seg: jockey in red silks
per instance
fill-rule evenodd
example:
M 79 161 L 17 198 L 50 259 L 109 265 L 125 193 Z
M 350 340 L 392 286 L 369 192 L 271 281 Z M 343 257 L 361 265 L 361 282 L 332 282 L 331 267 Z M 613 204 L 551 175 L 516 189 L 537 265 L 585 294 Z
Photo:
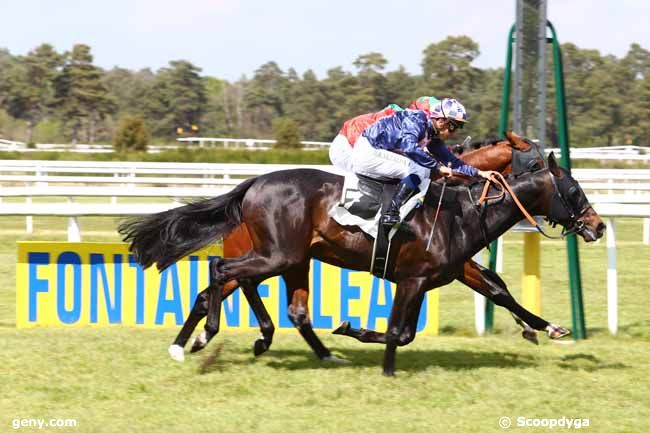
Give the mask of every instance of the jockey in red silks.
M 330 146 L 329 152 L 330 160 L 334 166 L 348 172 L 353 171 L 352 162 L 352 150 L 356 142 L 366 128 L 383 118 L 390 116 L 399 111 L 404 110 L 398 104 L 390 104 L 379 112 L 363 114 L 346 121 Z M 416 110 L 421 110 L 429 113 L 431 107 L 435 105 L 439 100 L 432 96 L 423 96 L 418 98 L 410 104 L 409 109 Z
M 365 129 L 377 121 L 385 117 L 393 115 L 395 112 L 404 110 L 396 104 L 390 104 L 379 112 L 363 114 L 348 120 L 344 123 L 338 134 L 330 145 L 329 156 L 331 161 L 334 166 L 343 170 L 350 172 L 352 171 L 352 148 Z
M 352 164 L 355 173 L 378 179 L 400 179 L 401 181 L 388 209 L 382 217 L 382 225 L 385 230 L 389 230 L 396 224 L 400 222 L 399 209 L 417 190 L 421 181 L 429 177 L 430 171 L 434 169 L 444 176 L 451 176 L 452 171 L 470 176 L 478 175 L 485 178 L 489 177 L 491 172 L 480 171 L 455 157 L 444 144 L 444 140 L 453 136 L 457 130 L 462 128 L 467 120 L 465 108 L 457 100 L 446 98 L 434 105 L 428 113 L 420 110 L 403 110 L 380 120 L 368 127 L 357 141 L 353 151 Z

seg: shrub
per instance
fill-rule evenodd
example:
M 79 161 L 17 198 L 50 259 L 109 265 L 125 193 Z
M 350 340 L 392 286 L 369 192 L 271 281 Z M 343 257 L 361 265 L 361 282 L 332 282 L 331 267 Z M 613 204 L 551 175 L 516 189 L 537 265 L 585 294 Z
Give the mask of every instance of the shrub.
M 33 133 L 33 141 L 37 143 L 52 143 L 63 142 L 62 124 L 59 120 L 51 119 L 44 119 L 35 126 Z
M 141 117 L 128 116 L 128 117 L 123 118 L 115 132 L 113 138 L 113 147 L 117 152 L 136 151 L 146 150 L 148 144 L 150 139 L 150 135 L 146 128 L 144 121 Z
M 273 123 L 274 139 L 275 137 L 276 142 L 274 147 L 288 149 L 296 149 L 302 146 L 300 142 L 301 140 L 299 129 L 295 121 L 288 118 L 278 118 Z

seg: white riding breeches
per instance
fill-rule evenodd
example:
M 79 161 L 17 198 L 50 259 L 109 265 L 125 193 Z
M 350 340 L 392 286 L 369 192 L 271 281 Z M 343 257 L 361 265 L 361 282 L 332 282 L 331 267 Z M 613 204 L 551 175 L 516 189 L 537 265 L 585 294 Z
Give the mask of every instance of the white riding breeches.
M 334 166 L 342 170 L 349 172 L 353 172 L 352 159 L 352 155 L 353 149 L 348 140 L 344 135 L 338 134 L 330 145 L 329 152 L 329 158 Z
M 395 179 L 403 179 L 411 174 L 415 174 L 419 177 L 421 181 L 429 177 L 430 170 L 418 164 L 409 158 L 405 156 L 389 151 L 372 147 L 366 138 L 362 136 L 356 143 L 352 152 L 352 163 L 354 172 L 363 175 L 373 178 L 381 177 Z

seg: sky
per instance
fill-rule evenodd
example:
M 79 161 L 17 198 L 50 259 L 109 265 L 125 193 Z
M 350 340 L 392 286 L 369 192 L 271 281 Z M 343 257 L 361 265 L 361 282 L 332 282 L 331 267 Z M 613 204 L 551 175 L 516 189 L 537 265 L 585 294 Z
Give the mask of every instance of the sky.
M 155 71 L 174 60 L 186 59 L 202 69 L 202 74 L 234 81 L 244 75 L 251 77 L 259 66 L 269 61 L 276 61 L 284 71 L 293 66 L 300 74 L 311 68 L 322 79 L 328 69 L 338 66 L 354 71 L 352 63 L 361 53 L 380 52 L 389 60 L 387 70 L 393 70 L 402 65 L 412 74 L 421 74 L 422 51 L 431 43 L 439 42 L 449 36 L 467 35 L 479 44 L 481 53 L 474 63 L 479 68 L 502 67 L 504 63 L 507 33 L 515 18 L 515 0 L 261 0 L 0 0 L 0 46 L 15 55 L 23 55 L 42 43 L 50 43 L 60 52 L 70 50 L 76 42 L 90 45 L 97 65 L 107 69 L 117 66 L 135 70 L 148 67 Z M 548 0 L 548 17 L 555 26 L 560 42 L 571 42 L 582 48 L 598 49 L 602 53 L 623 57 L 633 41 L 650 50 L 650 32 L 647 27 L 650 16 L 650 0 Z

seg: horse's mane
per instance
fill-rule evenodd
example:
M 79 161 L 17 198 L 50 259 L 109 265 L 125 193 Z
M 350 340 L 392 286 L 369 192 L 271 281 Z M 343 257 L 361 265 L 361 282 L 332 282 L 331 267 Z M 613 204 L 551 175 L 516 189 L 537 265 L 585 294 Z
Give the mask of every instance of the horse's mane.
M 476 150 L 482 147 L 495 145 L 504 140 L 503 139 L 495 138 L 488 138 L 478 141 L 474 141 L 469 143 L 464 146 L 462 144 L 458 144 L 451 147 L 452 152 L 455 154 L 460 155 L 466 152 Z

